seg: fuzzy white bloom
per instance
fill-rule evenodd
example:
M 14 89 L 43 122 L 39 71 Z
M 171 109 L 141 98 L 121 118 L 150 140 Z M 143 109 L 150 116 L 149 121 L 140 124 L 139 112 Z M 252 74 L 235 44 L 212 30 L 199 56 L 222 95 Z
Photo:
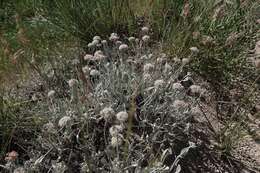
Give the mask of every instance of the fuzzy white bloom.
M 117 33 L 111 33 L 111 37 L 110 35 L 109 40 L 114 42 L 118 40 L 119 39 L 119 35 L 118 37 Z
M 116 41 L 115 43 L 118 48 L 122 43 L 121 41 Z
M 143 27 L 142 26 L 141 31 L 146 34 L 149 32 L 149 28 L 147 27 Z
M 165 84 L 165 81 L 163 80 L 157 80 L 154 82 L 154 86 L 157 90 L 158 89 L 162 88 Z
M 135 37 L 130 37 L 129 36 L 128 41 L 132 43 L 135 42 Z
M 180 63 L 181 61 L 181 59 L 176 57 L 173 58 L 175 59 L 173 59 L 175 63 Z
M 95 47 L 96 46 L 99 44 L 99 40 L 93 40 L 92 43 Z
M 189 63 L 190 61 L 190 59 L 188 58 L 183 58 L 182 61 L 183 65 L 185 65 Z
M 84 66 L 82 69 L 83 73 L 86 74 L 91 70 L 89 66 Z
M 145 34 L 142 38 L 142 39 L 144 42 L 148 42 L 150 40 L 150 36 L 146 35 Z
M 119 51 L 123 51 L 121 52 L 126 51 L 127 51 L 129 47 L 127 47 L 129 46 L 125 44 L 121 44 L 119 47 Z
M 66 116 L 63 117 L 59 120 L 58 125 L 60 127 L 64 127 L 70 123 L 72 119 L 70 118 L 72 117 Z
M 88 48 L 94 48 L 95 47 L 95 43 L 94 45 L 92 42 L 88 44 Z
M 94 35 L 93 40 L 96 40 L 101 41 L 101 37 L 99 36 L 95 36 Z
M 126 122 L 128 118 L 128 113 L 124 111 L 122 111 L 116 114 L 117 119 L 121 122 Z
M 109 132 L 111 136 L 117 136 L 123 131 L 123 127 L 120 125 L 115 125 L 111 127 L 110 126 Z
M 90 75 L 94 77 L 95 76 L 99 76 L 100 74 L 100 72 L 98 70 L 94 69 L 93 68 L 90 72 Z
M 191 85 L 190 88 L 191 93 L 194 94 L 199 94 L 200 95 L 203 91 L 203 89 L 198 85 Z
M 104 45 L 108 44 L 107 43 L 107 40 L 103 40 L 100 42 Z
M 69 86 L 72 87 L 73 87 L 78 84 L 78 80 L 74 79 L 70 79 L 68 82 Z
M 106 57 L 104 54 L 101 50 L 97 50 L 94 54 L 94 60 L 100 61 L 105 59 Z
M 183 90 L 184 88 L 181 83 L 177 82 L 175 83 L 173 83 L 172 88 L 174 90 Z
M 199 53 L 199 49 L 196 47 L 192 47 L 190 48 L 191 52 L 196 54 Z
M 90 54 L 86 54 L 84 57 L 85 62 L 86 61 L 89 61 L 94 59 L 94 56 Z
M 111 146 L 116 147 L 120 146 L 120 144 L 121 146 L 123 142 L 122 137 L 118 136 L 112 136 L 111 141 Z
M 47 95 L 49 99 L 50 98 L 54 98 L 56 92 L 54 90 L 50 90 Z
M 152 73 L 154 69 L 155 68 L 153 64 L 149 63 L 148 63 L 144 65 L 143 69 L 144 73 Z
M 153 54 L 151 52 L 148 56 L 149 59 L 152 59 L 153 58 Z
M 175 100 L 173 104 L 174 109 L 177 111 L 181 111 L 185 110 L 188 106 L 189 105 L 185 102 L 181 100 Z
M 115 114 L 114 110 L 110 107 L 108 107 L 104 108 L 104 109 L 100 111 L 100 115 L 107 121 L 108 121 L 112 120 L 115 116 Z

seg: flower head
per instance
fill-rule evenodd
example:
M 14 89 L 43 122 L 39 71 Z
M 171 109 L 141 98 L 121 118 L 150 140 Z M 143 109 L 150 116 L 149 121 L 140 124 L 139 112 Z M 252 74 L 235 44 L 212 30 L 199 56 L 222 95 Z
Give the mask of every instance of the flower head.
M 154 68 L 155 68 L 153 64 L 149 63 L 148 63 L 144 65 L 143 69 L 144 73 L 148 73 L 148 74 L 153 72 Z
M 174 90 L 183 90 L 184 88 L 181 83 L 177 82 L 175 83 L 173 83 L 172 88 Z
M 114 110 L 110 107 L 108 107 L 104 108 L 104 109 L 100 111 L 100 115 L 107 121 L 108 121 L 112 120 L 115 116 L 115 114 Z
M 120 125 L 115 125 L 111 127 L 110 126 L 109 132 L 111 136 L 117 136 L 123 131 L 123 127 Z
M 72 117 L 66 116 L 63 117 L 59 120 L 58 125 L 60 127 L 64 127 L 70 123 L 72 119 L 70 118 Z
M 84 57 L 85 62 L 86 61 L 89 61 L 94 59 L 94 56 L 90 54 L 86 54 Z
M 144 34 L 147 34 L 149 32 L 149 28 L 147 27 L 142 27 L 141 30 Z
M 104 60 L 106 57 L 104 54 L 101 50 L 97 50 L 94 54 L 94 60 L 99 61 Z
M 70 79 L 68 82 L 69 86 L 72 87 L 76 86 L 78 84 L 78 80 L 74 79 Z
M 55 92 L 54 90 L 51 90 L 49 91 L 47 96 L 49 97 L 47 98 L 54 98 Z
M 123 141 L 121 136 L 112 136 L 111 141 L 111 146 L 116 147 L 120 146 L 121 144 L 122 146 Z
M 182 64 L 185 65 L 189 63 L 190 62 L 190 58 L 183 58 L 182 60 Z
M 123 51 L 121 52 L 127 51 L 129 47 L 127 47 L 129 46 L 125 44 L 121 44 L 119 47 L 119 51 Z
M 191 85 L 190 88 L 191 93 L 194 95 L 200 95 L 203 91 L 203 89 L 198 85 Z
M 129 36 L 128 41 L 132 43 L 135 42 L 135 37 L 130 37 Z
M 94 48 L 95 46 L 95 44 L 91 42 L 91 43 L 88 44 L 88 48 Z
M 90 76 L 94 76 L 93 77 L 101 75 L 99 74 L 101 73 L 97 70 L 96 69 L 92 69 L 90 72 Z
M 95 47 L 96 46 L 98 45 L 100 41 L 98 40 L 93 40 L 92 43 Z
M 116 114 L 117 120 L 119 120 L 121 122 L 126 122 L 128 119 L 128 113 L 124 111 L 122 111 Z
M 94 35 L 93 40 L 96 40 L 101 41 L 101 37 L 99 36 L 95 36 Z
M 18 158 L 19 154 L 15 151 L 10 151 L 12 152 L 7 153 L 5 159 L 7 161 L 14 161 Z
M 160 89 L 161 88 L 165 85 L 165 81 L 161 79 L 162 80 L 157 80 L 154 82 L 154 86 L 156 89 Z
M 107 45 L 107 40 L 103 40 L 100 42 L 104 45 Z
M 150 36 L 148 35 L 144 35 L 142 38 L 142 39 L 144 42 L 148 42 L 150 40 Z
M 109 38 L 110 41 L 116 42 L 119 38 L 120 37 L 116 34 L 118 33 L 111 33 L 110 37 Z
M 190 48 L 191 52 L 196 54 L 199 53 L 199 49 L 196 47 L 192 47 Z

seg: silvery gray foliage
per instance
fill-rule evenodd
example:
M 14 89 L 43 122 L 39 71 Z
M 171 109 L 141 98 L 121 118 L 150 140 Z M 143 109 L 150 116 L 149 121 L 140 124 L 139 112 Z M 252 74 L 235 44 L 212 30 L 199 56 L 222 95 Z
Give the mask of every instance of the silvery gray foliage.
M 183 158 L 193 145 L 176 152 L 172 146 L 166 150 L 166 145 L 175 146 L 175 134 L 187 135 L 188 131 L 184 128 L 192 116 L 190 112 L 197 104 L 197 98 L 187 95 L 187 89 L 182 86 L 178 78 L 184 66 L 168 59 L 164 53 L 149 47 L 150 35 L 145 35 L 140 39 L 134 41 L 133 37 L 126 39 L 121 39 L 118 34 L 112 33 L 109 40 L 102 40 L 97 35 L 89 45 L 89 53 L 75 66 L 74 71 L 62 76 L 71 76 L 65 79 L 65 86 L 64 95 L 60 97 L 50 88 L 46 95 L 46 99 L 36 105 L 38 111 L 48 116 L 49 122 L 44 126 L 45 130 L 38 137 L 39 146 L 43 151 L 35 161 L 40 161 L 45 164 L 49 159 L 53 164 L 49 166 L 49 170 L 58 171 L 70 170 L 81 172 L 123 172 L 129 171 L 140 172 L 169 172 L 174 169 L 180 170 L 179 160 Z M 165 156 L 177 152 L 181 152 L 169 165 L 165 164 Z M 56 155 L 58 160 L 53 160 L 50 155 Z M 83 76 L 78 75 L 81 67 Z M 64 66 L 71 66 L 66 61 Z M 145 28 L 145 33 L 150 30 Z

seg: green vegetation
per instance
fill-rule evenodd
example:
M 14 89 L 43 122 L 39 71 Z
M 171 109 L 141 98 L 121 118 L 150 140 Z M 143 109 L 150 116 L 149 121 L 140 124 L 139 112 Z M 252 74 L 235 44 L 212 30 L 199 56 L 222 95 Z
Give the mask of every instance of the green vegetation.
M 10 149 L 14 142 L 19 143 L 18 130 L 27 135 L 26 140 L 35 140 L 40 132 L 43 125 L 50 121 L 57 121 L 65 112 L 56 113 L 56 118 L 42 118 L 45 113 L 49 115 L 55 114 L 52 110 L 53 103 L 49 103 L 45 97 L 50 89 L 55 90 L 61 99 L 57 104 L 65 108 L 68 103 L 62 99 L 68 97 L 69 93 L 66 81 L 72 78 L 79 78 L 84 85 L 88 79 L 81 78 L 81 66 L 74 62 L 76 58 L 81 64 L 85 54 L 92 54 L 101 47 L 106 47 L 100 42 L 100 47 L 89 48 L 88 44 L 92 41 L 94 36 L 99 36 L 106 41 L 111 33 L 117 33 L 120 37 L 120 41 L 129 45 L 133 43 L 127 39 L 132 36 L 141 40 L 143 35 L 141 28 L 145 26 L 149 28 L 150 43 L 140 43 L 140 48 L 133 46 L 133 51 L 128 54 L 123 54 L 114 51 L 113 42 L 109 42 L 108 46 L 111 50 L 105 50 L 106 56 L 113 57 L 149 55 L 163 52 L 167 54 L 168 61 L 175 65 L 187 61 L 175 74 L 174 80 L 190 71 L 201 80 L 207 82 L 213 101 L 216 105 L 217 117 L 223 126 L 214 137 L 219 144 L 221 152 L 227 155 L 231 154 L 233 148 L 242 137 L 248 133 L 248 114 L 258 115 L 256 107 L 258 100 L 260 79 L 259 68 L 255 63 L 259 58 L 259 54 L 254 54 L 256 43 L 259 39 L 260 24 L 260 4 L 258 0 L 56 0 L 26 0 L 18 1 L 0 0 L 0 116 L 0 133 L 1 160 Z M 32 101 L 32 93 L 22 90 L 22 84 L 35 77 L 43 86 L 41 97 L 44 105 L 39 105 Z M 70 102 L 68 108 L 74 110 L 79 107 L 84 107 L 84 111 L 93 109 L 85 105 L 74 105 Z M 132 87 L 125 95 L 131 96 L 136 88 Z M 115 97 L 123 97 L 121 93 L 111 91 Z M 20 98 L 15 97 L 18 92 L 24 92 Z M 112 87 L 113 89 L 124 92 L 123 88 Z M 23 141 L 19 145 L 31 146 Z M 80 93 L 86 92 L 90 88 L 86 87 Z M 156 157 L 148 161 L 156 163 Z M 135 76 L 130 76 L 131 79 L 140 80 Z M 138 86 L 141 90 L 145 92 L 145 87 Z M 79 124 L 84 127 L 88 125 L 80 122 Z M 114 75 L 119 75 L 113 71 Z M 114 81 L 116 86 L 118 81 Z M 0 161 L 0 166 L 4 162 Z M 116 79 L 112 78 L 110 82 Z

